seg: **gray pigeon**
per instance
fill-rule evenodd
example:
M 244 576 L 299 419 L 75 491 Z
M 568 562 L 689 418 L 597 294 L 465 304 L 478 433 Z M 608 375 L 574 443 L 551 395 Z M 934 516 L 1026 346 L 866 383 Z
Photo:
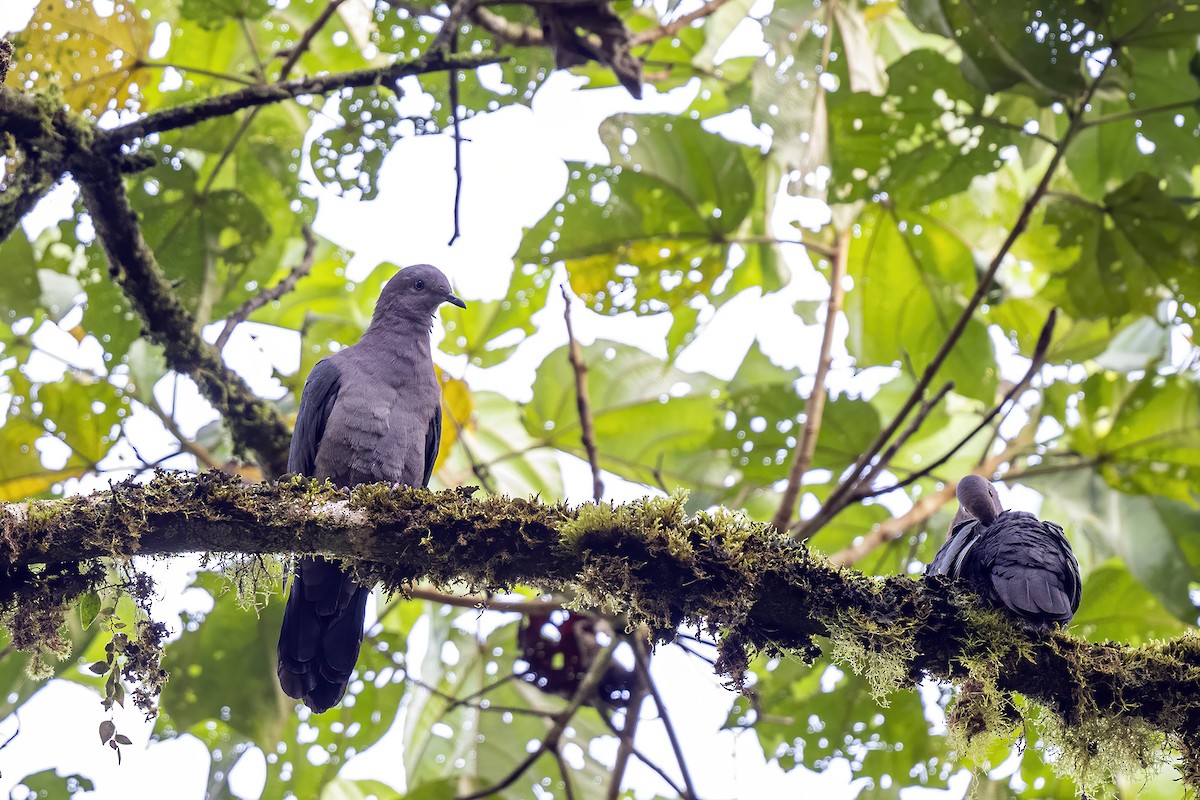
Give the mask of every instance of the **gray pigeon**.
M 994 486 L 979 475 L 968 475 L 959 482 L 957 492 L 960 508 L 952 523 L 949 537 L 927 568 L 927 574 L 945 575 L 965 582 L 988 603 L 1005 609 L 1029 627 L 1040 629 L 1069 624 L 1080 603 L 1081 589 L 1079 566 L 1061 527 L 1041 520 L 1029 513 L 1003 510 Z
M 371 323 L 359 342 L 318 362 L 305 383 L 293 434 L 288 463 L 288 472 L 328 479 L 341 488 L 381 481 L 427 487 L 438 451 L 441 432 L 441 394 L 432 363 L 430 333 L 434 311 L 445 301 L 465 308 L 465 303 L 453 294 L 444 273 L 430 265 L 414 265 L 397 272 L 382 290 Z M 361 646 L 369 587 L 361 586 L 335 564 L 320 557 L 304 557 L 297 566 L 285 609 L 278 647 L 278 677 L 284 692 L 320 714 L 343 698 Z

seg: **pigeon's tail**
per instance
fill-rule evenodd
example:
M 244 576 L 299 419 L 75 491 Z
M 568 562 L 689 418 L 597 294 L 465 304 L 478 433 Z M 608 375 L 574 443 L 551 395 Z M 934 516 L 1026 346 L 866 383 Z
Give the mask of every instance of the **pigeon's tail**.
M 302 558 L 298 565 L 285 609 L 278 648 L 278 676 L 282 689 L 288 696 L 301 701 L 315 713 L 321 713 L 338 703 L 345 693 L 362 644 L 365 613 L 369 589 L 357 584 L 340 568 L 320 558 Z

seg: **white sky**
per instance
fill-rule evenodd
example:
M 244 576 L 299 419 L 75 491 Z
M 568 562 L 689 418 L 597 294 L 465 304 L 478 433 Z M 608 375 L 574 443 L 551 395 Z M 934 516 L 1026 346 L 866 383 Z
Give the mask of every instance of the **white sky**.
M 646 100 L 635 102 L 620 88 L 578 93 L 579 79 L 559 72 L 542 88 L 531 109 L 513 106 L 464 123 L 463 236 L 450 248 L 454 152 L 447 136 L 413 137 L 397 145 L 382 167 L 379 198 L 367 204 L 323 195 L 316 225 L 317 232 L 356 253 L 350 275 L 355 278 L 385 260 L 400 264 L 427 262 L 441 266 L 467 300 L 499 297 L 505 290 L 522 227 L 534 224 L 561 194 L 567 174 L 562 160 L 608 160 L 596 130 L 601 120 L 618 111 L 682 111 L 691 101 L 696 88 L 684 87 L 662 96 L 647 86 Z M 208 769 L 207 749 L 192 736 L 148 745 L 151 727 L 136 710 L 117 710 L 111 717 L 136 744 L 123 748 L 123 767 L 97 740 L 97 724 L 108 716 L 93 693 L 75 684 L 55 680 L 20 710 L 20 733 L 0 755 L 0 796 L 8 792 L 22 775 L 55 766 L 63 774 L 78 772 L 96 781 L 95 798 L 159 798 L 169 785 L 172 798 L 202 798 Z M 752 736 L 719 731 L 734 696 L 719 685 L 706 664 L 665 646 L 655 659 L 654 670 L 677 729 L 683 732 L 689 765 L 701 796 L 708 798 L 792 796 L 844 797 L 853 795 L 849 765 L 839 761 L 822 775 L 765 765 Z M 802 325 L 791 309 L 795 300 L 821 298 L 824 288 L 799 246 L 784 246 L 795 277 L 791 285 L 764 300 L 751 290 L 729 302 L 679 360 L 679 366 L 730 378 L 755 337 L 772 360 L 811 373 L 815 368 L 821 328 Z M 527 398 L 534 370 L 548 352 L 564 343 L 561 296 L 551 290 L 547 307 L 534 317 L 539 329 L 508 364 L 491 370 L 465 369 L 463 360 L 440 356 L 442 365 L 477 389 L 495 389 L 515 398 Z M 277 396 L 281 389 L 271 377 L 271 365 L 289 373 L 298 367 L 297 337 L 250 324 L 240 325 L 225 353 L 231 364 L 264 396 Z M 576 334 L 585 344 L 600 336 L 625 341 L 664 356 L 668 318 L 600 317 L 575 305 Z M 182 591 L 195 560 L 181 558 L 169 568 L 155 568 L 163 598 L 155 613 L 178 628 L 178 610 L 205 604 Z M 345 777 L 377 777 L 399 786 L 398 729 L 342 770 Z M 100 370 L 99 348 L 50 327 L 36 332 L 37 343 L 79 365 Z M 148 459 L 170 451 L 170 440 L 154 417 L 142 412 L 127 427 Z M 179 383 L 182 428 L 190 435 L 215 415 L 186 379 Z M 75 190 L 67 184 L 41 205 L 25 226 L 34 231 L 68 214 Z M 244 758 L 232 776 L 234 791 L 255 798 L 265 775 L 261 753 Z M 743 112 L 713 122 L 707 127 L 739 141 L 760 145 L 765 139 Z M 639 726 L 639 747 L 672 773 L 674 761 L 657 722 Z M 585 463 L 563 456 L 564 481 L 569 500 L 590 500 L 590 479 Z M 797 219 L 823 215 L 823 209 L 783 193 L 774 220 L 776 231 Z M 21 29 L 34 3 L 29 0 L 7 0 L 0 10 L 0 29 Z M 634 761 L 628 775 L 641 798 L 668 791 L 656 776 Z M 646 490 L 606 474 L 608 496 L 619 501 L 643 495 Z M 49 359 L 31 365 L 41 379 L 53 379 L 62 366 Z M 761 47 L 761 37 L 751 28 L 735 45 L 750 53 Z M 109 477 L 70 483 L 68 491 L 86 491 L 105 486 Z M 19 725 L 15 716 L 0 722 L 0 742 Z M 171 381 L 155 387 L 164 404 L 171 401 Z M 849 359 L 839 344 L 834 365 L 848 370 Z M 411 85 L 404 103 L 427 103 Z M 963 795 L 965 773 L 948 796 Z M 906 790 L 905 798 L 929 796 L 929 790 Z

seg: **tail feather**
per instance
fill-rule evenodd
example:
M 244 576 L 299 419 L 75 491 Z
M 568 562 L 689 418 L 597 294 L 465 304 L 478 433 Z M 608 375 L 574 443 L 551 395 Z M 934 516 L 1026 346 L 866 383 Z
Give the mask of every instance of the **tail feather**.
M 303 702 L 316 713 L 324 712 L 340 701 L 345 693 L 361 647 L 369 588 L 357 584 L 337 566 L 319 558 L 303 558 L 298 565 L 285 608 L 278 649 L 278 674 L 281 686 L 287 695 Z

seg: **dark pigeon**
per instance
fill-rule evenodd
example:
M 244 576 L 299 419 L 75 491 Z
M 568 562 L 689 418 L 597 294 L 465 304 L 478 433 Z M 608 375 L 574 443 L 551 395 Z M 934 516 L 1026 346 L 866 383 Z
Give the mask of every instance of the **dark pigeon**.
M 328 479 L 341 488 L 380 480 L 406 485 L 428 486 L 438 450 L 441 432 L 441 394 L 432 363 L 430 337 L 433 313 L 445 301 L 465 308 L 465 303 L 453 294 L 446 276 L 432 265 L 414 265 L 397 272 L 382 290 L 370 325 L 358 343 L 320 361 L 311 372 L 303 390 L 289 455 L 288 472 Z M 369 587 L 359 585 L 336 564 L 319 557 L 304 557 L 297 566 L 285 609 L 278 647 L 278 676 L 284 692 L 320 714 L 343 698 L 361 646 Z
M 927 574 L 943 575 L 963 581 L 988 603 L 1003 608 L 1030 627 L 1041 630 L 1069 623 L 1080 603 L 1081 589 L 1079 566 L 1061 527 L 1041 520 L 1029 513 L 1003 510 L 994 486 L 979 475 L 967 475 L 957 486 L 960 508 L 952 523 L 949 537 L 927 568 Z

